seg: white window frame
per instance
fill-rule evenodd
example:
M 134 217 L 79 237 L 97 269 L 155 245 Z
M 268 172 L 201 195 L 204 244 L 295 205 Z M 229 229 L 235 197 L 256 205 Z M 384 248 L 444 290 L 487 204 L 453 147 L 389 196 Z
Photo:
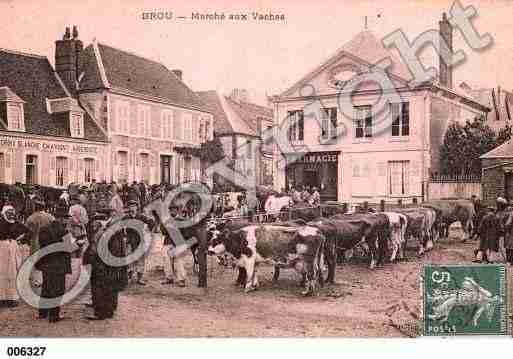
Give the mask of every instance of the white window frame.
M 56 186 L 58 186 L 62 187 L 67 185 L 69 181 L 68 182 L 70 171 L 70 160 L 68 157 L 64 156 L 56 156 L 55 159 L 55 182 Z M 62 168 L 58 167 L 64 162 L 64 166 Z M 62 169 L 62 175 L 58 174 L 60 169 Z
M 144 137 L 151 137 L 151 107 L 144 105 L 137 105 L 137 135 Z
M 17 103 L 7 102 L 7 115 L 8 129 L 11 131 L 18 131 L 22 132 L 25 131 L 24 114 L 24 107 L 22 103 Z M 14 110 L 18 112 L 19 110 L 19 126 L 13 126 L 13 123 L 12 112 Z
M 183 138 L 182 138 L 185 142 L 192 143 L 193 141 L 193 130 L 192 132 L 193 127 L 192 122 L 193 124 L 193 117 L 192 113 L 187 112 L 183 112 L 181 118 L 182 116 L 183 134 Z
M 75 112 L 71 112 L 70 115 L 70 131 L 71 137 L 82 138 L 84 137 L 84 117 L 82 113 Z
M 173 139 L 174 133 L 173 134 L 174 127 L 173 129 L 174 124 L 173 119 L 174 121 L 174 112 L 171 110 L 163 110 L 161 114 L 161 136 L 163 139 L 167 139 L 169 140 Z
M 6 173 L 7 165 L 6 167 L 7 154 L 4 152 L 0 152 L 0 183 L 6 183 Z
M 87 157 L 83 158 L 83 179 L 85 183 L 90 182 L 93 180 L 94 179 L 96 179 L 96 159 L 90 157 Z M 91 181 L 87 181 L 86 171 L 88 162 L 89 163 L 92 163 L 92 167 L 90 175 L 90 179 Z
M 388 179 L 388 195 L 392 197 L 397 197 L 408 196 L 410 192 L 410 160 L 401 161 L 403 160 L 399 160 L 397 161 L 388 161 L 388 171 L 387 175 Z M 396 170 L 400 171 L 401 184 L 392 183 L 394 176 L 393 174 L 394 166 L 397 166 Z M 400 191 L 395 191 L 396 186 L 401 187 Z
M 392 120 L 391 123 L 391 135 L 393 138 L 408 137 L 411 131 L 410 124 L 411 126 L 410 111 L 410 106 L 409 102 L 399 102 L 395 103 L 390 103 L 390 115 Z M 408 108 L 408 114 L 407 112 L 408 118 L 408 133 L 405 134 L 405 115 L 404 108 L 406 105 Z M 399 125 L 394 124 L 395 120 L 395 116 L 399 116 Z M 394 135 L 394 130 L 397 126 L 399 130 L 399 134 Z
M 371 140 L 373 137 L 373 126 L 372 109 L 372 105 L 364 105 L 360 106 L 354 106 L 354 138 L 357 140 Z M 363 134 L 362 136 L 358 136 L 357 131 L 358 128 L 362 128 Z M 370 126 L 367 126 L 367 120 L 370 115 Z M 361 126 L 357 126 L 359 121 L 362 121 Z
M 126 135 L 130 135 L 130 102 L 123 100 L 116 100 L 116 132 L 120 134 Z

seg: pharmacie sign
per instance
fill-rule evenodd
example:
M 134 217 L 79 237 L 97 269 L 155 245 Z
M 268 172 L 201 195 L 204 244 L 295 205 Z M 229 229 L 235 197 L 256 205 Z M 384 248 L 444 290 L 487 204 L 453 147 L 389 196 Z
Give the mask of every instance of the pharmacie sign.
M 333 163 L 337 162 L 338 158 L 338 154 L 336 153 L 309 153 L 302 156 L 304 157 L 300 159 L 296 162 L 301 163 L 308 164 L 329 163 Z

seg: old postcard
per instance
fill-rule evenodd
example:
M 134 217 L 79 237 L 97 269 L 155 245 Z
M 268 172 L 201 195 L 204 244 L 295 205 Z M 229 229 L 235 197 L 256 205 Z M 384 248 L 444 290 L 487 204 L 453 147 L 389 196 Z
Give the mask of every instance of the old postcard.
M 243 337 L 450 337 L 464 335 L 511 336 L 511 266 L 513 262 L 513 29 L 513 0 L 266 1 L 58 1 L 0 0 L 0 337 L 142 338 Z M 8 346 L 7 356 L 44 356 L 45 346 Z

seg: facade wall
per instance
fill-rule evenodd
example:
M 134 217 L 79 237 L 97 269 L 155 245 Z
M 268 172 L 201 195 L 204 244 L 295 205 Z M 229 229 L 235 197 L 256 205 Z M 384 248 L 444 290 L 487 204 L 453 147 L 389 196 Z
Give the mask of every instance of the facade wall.
M 90 182 L 93 178 L 97 181 L 107 180 L 106 176 L 108 165 L 108 144 L 83 140 L 40 136 L 22 133 L 16 134 L 0 131 L 0 180 L 6 183 L 13 183 L 18 182 L 25 183 L 29 181 L 27 169 L 27 162 L 28 156 L 35 156 L 36 160 L 33 183 L 48 186 L 66 186 L 71 182 L 79 183 Z M 59 173 L 62 179 L 58 178 Z
M 201 180 L 201 169 L 199 158 L 185 156 L 176 152 L 173 147 L 180 146 L 199 147 L 203 141 L 212 139 L 213 133 L 212 115 L 204 112 L 191 110 L 112 93 L 98 93 L 96 94 L 84 94 L 82 100 L 94 109 L 94 113 L 99 115 L 108 130 L 110 141 L 107 158 L 108 166 L 107 174 L 108 180 L 121 181 L 125 180 L 129 182 L 146 180 L 151 184 L 159 183 L 163 180 L 161 167 L 163 156 L 171 156 L 169 182 L 177 183 L 187 178 Z M 184 122 L 190 123 L 187 127 Z
M 508 192 L 507 188 L 508 186 L 507 182 L 509 177 L 509 187 L 511 187 L 511 176 L 506 175 L 512 172 L 513 168 L 513 156 L 512 158 L 496 159 L 482 159 L 482 171 L 481 188 L 482 200 L 487 205 L 493 205 L 498 196 L 512 199 L 511 192 L 512 188 L 509 188 L 510 193 L 506 193 Z
M 337 127 L 342 129 L 342 133 L 338 141 L 333 144 L 322 144 L 320 140 L 321 130 L 320 124 L 313 116 L 309 118 L 305 114 L 315 112 L 315 108 L 338 108 L 338 98 L 334 95 L 330 98 L 324 98 L 313 104 L 311 100 L 278 103 L 275 109 L 275 122 L 281 125 L 286 117 L 288 111 L 304 109 L 305 115 L 305 124 L 304 141 L 300 145 L 299 150 L 305 152 L 339 152 L 338 169 L 338 196 L 337 200 L 350 202 L 377 201 L 384 199 L 388 201 L 394 201 L 399 197 L 407 199 L 422 196 L 422 184 L 427 178 L 427 143 L 426 124 L 428 120 L 426 108 L 427 104 L 425 92 L 401 94 L 402 100 L 409 102 L 409 119 L 410 127 L 408 136 L 392 136 L 391 129 L 391 119 L 388 112 L 373 119 L 373 138 L 357 138 L 353 120 L 353 113 L 346 116 L 337 110 Z M 407 193 L 399 196 L 390 194 L 389 181 L 389 161 L 408 161 Z M 285 187 L 285 179 L 284 162 L 280 152 L 297 151 L 298 149 L 284 149 L 277 145 L 275 155 L 275 162 L 274 187 L 278 190 Z M 360 95 L 356 94 L 353 99 L 353 106 L 371 105 L 378 100 L 377 95 Z

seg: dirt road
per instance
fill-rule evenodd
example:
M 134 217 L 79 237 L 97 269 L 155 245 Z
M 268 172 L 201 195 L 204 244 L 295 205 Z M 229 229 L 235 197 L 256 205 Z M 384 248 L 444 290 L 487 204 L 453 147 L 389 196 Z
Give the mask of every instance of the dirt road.
M 320 337 L 330 336 L 361 337 L 405 336 L 416 329 L 398 329 L 397 325 L 416 324 L 420 315 L 420 274 L 423 263 L 471 263 L 475 242 L 466 243 L 445 241 L 437 243 L 434 250 L 417 259 L 411 251 L 407 260 L 370 271 L 365 263 L 355 261 L 338 267 L 336 275 L 337 284 L 322 289 L 318 297 L 301 297 L 297 275 L 291 271 L 283 271 L 278 283 L 272 285 L 272 267 L 260 267 L 261 289 L 246 295 L 240 288 L 233 287 L 237 272 L 216 265 L 210 260 L 209 287 L 206 291 L 196 287 L 197 280 L 195 276 L 186 288 L 160 285 L 163 273 L 155 268 L 160 258 L 158 251 L 153 252 L 147 276 L 148 284 L 144 287 L 133 284 L 121 295 L 119 309 L 114 319 L 98 322 L 84 319 L 93 312 L 83 305 L 84 298 L 63 307 L 64 315 L 70 319 L 54 325 L 42 320 L 38 320 L 36 310 L 24 304 L 14 309 L 0 309 L 0 336 L 97 337 Z

